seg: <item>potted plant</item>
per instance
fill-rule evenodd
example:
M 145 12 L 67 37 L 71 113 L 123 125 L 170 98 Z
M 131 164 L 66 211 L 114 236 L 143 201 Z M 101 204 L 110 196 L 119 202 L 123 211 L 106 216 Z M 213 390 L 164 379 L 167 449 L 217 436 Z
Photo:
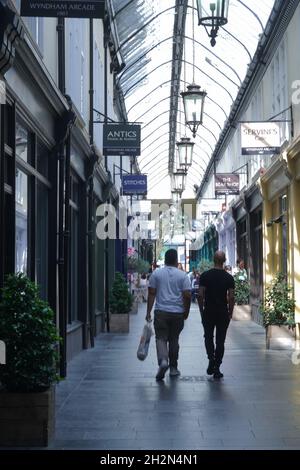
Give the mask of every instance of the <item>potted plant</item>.
M 112 288 L 110 296 L 110 332 L 115 333 L 129 333 L 129 313 L 131 309 L 133 302 L 133 297 L 128 290 L 128 286 L 124 279 L 123 275 L 117 271 L 115 278 Z
M 265 293 L 264 300 L 261 306 L 261 312 L 263 316 L 263 323 L 266 329 L 266 341 L 267 349 L 293 349 L 295 346 L 295 300 L 293 294 L 293 289 L 287 284 L 286 277 L 283 273 L 278 273 L 269 286 L 266 288 Z
M 235 285 L 235 306 L 233 314 L 233 320 L 251 320 L 251 306 L 249 305 L 250 289 L 249 281 L 240 278 L 238 273 L 234 275 Z
M 4 365 L 0 365 L 0 381 L 1 385 L 0 398 L 0 446 L 47 446 L 54 432 L 55 416 L 55 389 L 54 384 L 58 381 L 57 368 L 58 358 L 57 347 L 59 340 L 54 322 L 54 314 L 46 302 L 40 299 L 37 287 L 23 273 L 9 275 L 6 279 L 2 293 L 0 305 L 0 337 L 6 347 L 6 360 Z

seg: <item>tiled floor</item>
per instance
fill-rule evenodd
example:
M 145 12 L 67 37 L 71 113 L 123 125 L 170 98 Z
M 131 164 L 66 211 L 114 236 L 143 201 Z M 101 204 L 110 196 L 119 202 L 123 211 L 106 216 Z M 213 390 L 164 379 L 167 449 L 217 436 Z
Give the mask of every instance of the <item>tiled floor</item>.
M 95 348 L 83 352 L 68 365 L 68 378 L 57 387 L 57 418 L 56 439 L 50 447 L 56 449 L 162 449 L 166 450 L 201 449 L 300 449 L 300 366 L 293 365 L 290 351 L 266 351 L 264 329 L 251 322 L 231 322 L 223 367 L 224 379 L 216 382 L 205 375 L 207 362 L 203 344 L 203 333 L 198 310 L 194 306 L 181 337 L 181 346 L 179 367 L 182 373 L 180 379 L 170 379 L 168 375 L 163 383 L 155 382 L 156 366 L 155 341 L 150 345 L 150 353 L 145 362 L 137 361 L 136 352 L 145 317 L 145 305 L 141 305 L 138 315 L 130 316 L 130 335 L 103 334 L 97 340 Z

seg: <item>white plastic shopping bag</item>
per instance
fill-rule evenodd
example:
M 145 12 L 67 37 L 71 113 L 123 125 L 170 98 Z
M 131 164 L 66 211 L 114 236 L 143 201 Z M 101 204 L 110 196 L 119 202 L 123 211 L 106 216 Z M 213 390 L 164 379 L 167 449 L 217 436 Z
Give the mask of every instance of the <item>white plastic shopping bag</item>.
M 148 354 L 149 346 L 151 338 L 151 337 L 154 333 L 153 332 L 152 327 L 150 322 L 148 322 L 144 325 L 142 334 L 140 340 L 137 352 L 137 355 L 138 359 L 142 361 L 145 360 Z

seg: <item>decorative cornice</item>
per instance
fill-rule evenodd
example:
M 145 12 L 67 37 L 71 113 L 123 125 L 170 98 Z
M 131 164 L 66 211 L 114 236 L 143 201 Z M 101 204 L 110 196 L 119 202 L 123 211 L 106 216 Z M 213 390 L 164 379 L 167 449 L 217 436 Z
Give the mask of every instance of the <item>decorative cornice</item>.
M 287 152 L 288 158 L 293 159 L 299 158 L 300 156 L 300 136 L 287 148 Z
M 19 43 L 24 37 L 24 31 L 21 19 L 17 13 L 11 9 L 6 0 L 0 0 L 0 76 L 5 74 L 9 69 L 12 65 L 15 58 L 15 50 Z
M 266 172 L 261 178 L 262 183 L 265 184 L 269 182 L 275 175 L 281 171 L 281 172 L 285 172 L 285 173 L 289 178 L 287 163 L 285 159 L 281 156 L 282 157 L 277 158 L 274 162 L 266 171 Z

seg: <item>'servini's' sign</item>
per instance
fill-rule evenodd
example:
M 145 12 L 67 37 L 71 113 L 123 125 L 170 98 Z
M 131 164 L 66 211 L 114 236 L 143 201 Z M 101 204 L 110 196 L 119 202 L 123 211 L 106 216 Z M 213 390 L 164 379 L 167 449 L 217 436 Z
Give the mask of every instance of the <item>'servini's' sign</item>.
M 241 124 L 242 155 L 271 155 L 280 153 L 281 142 L 280 135 L 280 128 L 277 122 L 267 121 L 269 122 L 245 122 Z
M 104 18 L 105 8 L 105 0 L 40 0 L 36 1 L 32 0 L 21 0 L 21 16 L 40 17 L 58 17 L 81 18 Z

